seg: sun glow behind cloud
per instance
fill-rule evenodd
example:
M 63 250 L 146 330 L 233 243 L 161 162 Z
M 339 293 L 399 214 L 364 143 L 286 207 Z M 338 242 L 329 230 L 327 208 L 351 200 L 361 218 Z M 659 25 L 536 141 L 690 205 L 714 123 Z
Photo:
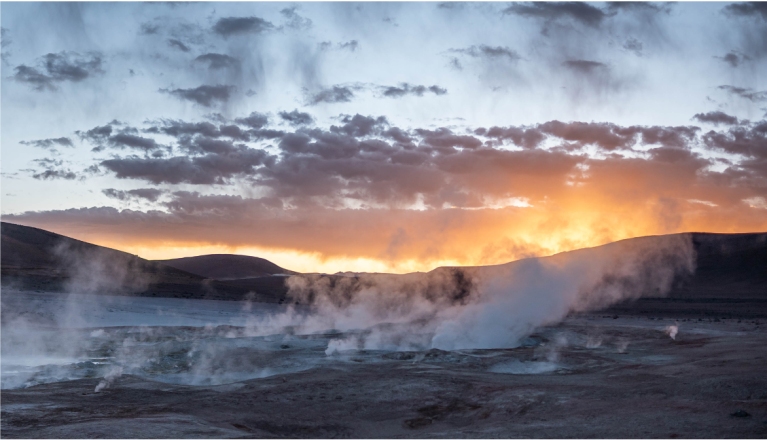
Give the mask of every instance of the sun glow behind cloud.
M 586 22 L 566 4 L 552 4 L 537 17 L 516 13 L 505 4 L 469 4 L 450 9 L 431 3 L 391 4 L 306 3 L 295 9 L 303 24 L 288 20 L 278 3 L 220 3 L 211 17 L 208 3 L 193 3 L 180 8 L 169 5 L 50 3 L 3 4 L 3 64 L 16 74 L 3 80 L 3 220 L 45 229 L 155 259 L 214 253 L 252 254 L 297 271 L 425 271 L 441 265 L 485 265 L 560 252 L 637 236 L 691 231 L 746 232 L 767 230 L 764 147 L 767 136 L 763 87 L 749 71 L 760 71 L 767 57 L 753 57 L 738 67 L 720 57 L 764 28 L 761 15 L 737 17 L 721 4 L 682 3 L 662 8 L 622 8 L 612 4 L 593 4 L 585 8 L 601 17 L 599 23 Z M 236 17 L 257 17 L 271 26 L 242 33 L 221 32 Z M 712 27 L 731 33 L 734 39 L 713 38 Z M 39 19 L 22 28 L 16 24 L 31 16 Z M 458 17 L 469 33 L 454 32 Z M 50 35 L 55 44 L 43 44 L 38 35 Z
M 140 229 L 132 221 L 96 228 L 70 223 L 35 225 L 76 238 L 125 251 L 149 259 L 165 259 L 217 253 L 233 253 L 265 258 L 287 269 L 303 272 L 397 272 L 428 271 L 440 266 L 463 266 L 501 264 L 523 258 L 548 255 L 634 237 L 682 232 L 749 232 L 763 230 L 767 225 L 760 205 L 742 203 L 726 209 L 694 200 L 682 201 L 657 200 L 641 202 L 607 203 L 595 196 L 570 199 L 539 201 L 534 206 L 475 210 L 456 209 L 402 210 L 327 210 L 313 212 L 315 224 L 308 232 L 299 224 L 292 225 L 278 219 L 235 222 L 216 227 L 215 221 L 206 227 L 176 224 L 160 221 L 145 221 Z

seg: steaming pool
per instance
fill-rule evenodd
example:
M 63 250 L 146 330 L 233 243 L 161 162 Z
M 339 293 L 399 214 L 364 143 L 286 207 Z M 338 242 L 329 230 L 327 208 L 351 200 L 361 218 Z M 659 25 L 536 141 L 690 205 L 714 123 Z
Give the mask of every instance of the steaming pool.
M 103 378 L 101 387 L 108 387 L 113 379 L 126 373 L 161 382 L 188 385 L 216 385 L 301 371 L 322 366 L 399 361 L 410 362 L 444 362 L 483 365 L 496 355 L 473 350 L 408 352 L 380 350 L 350 350 L 347 341 L 355 336 L 353 331 L 343 333 L 333 330 L 308 334 L 282 334 L 260 335 L 251 333 L 253 323 L 284 311 L 284 307 L 271 304 L 255 304 L 227 301 L 124 297 L 110 297 L 94 295 L 7 291 L 2 294 L 2 356 L 0 366 L 3 389 L 19 389 L 41 384 L 88 378 Z M 551 373 L 564 368 L 548 361 L 536 362 L 499 361 L 489 371 L 514 374 Z M 528 337 L 522 345 L 535 346 L 541 341 Z
M 585 365 L 579 354 L 599 358 L 586 364 L 593 368 L 629 363 L 657 365 L 675 361 L 673 356 L 660 356 L 652 350 L 645 352 L 632 346 L 632 356 L 624 356 L 632 339 L 669 340 L 665 324 L 647 320 L 619 321 L 606 318 L 602 324 L 590 320 L 569 320 L 567 325 L 541 328 L 519 342 L 517 349 L 473 350 L 403 349 L 361 349 L 357 344 L 366 330 L 296 332 L 287 326 L 278 334 L 255 331 L 258 323 L 285 312 L 284 306 L 226 301 L 124 297 L 8 291 L 2 294 L 2 355 L 0 366 L 2 389 L 19 389 L 41 384 L 89 378 L 100 379 L 99 389 L 108 388 L 115 379 L 128 374 L 163 383 L 204 386 L 225 384 L 324 367 L 342 369 L 350 365 L 396 362 L 401 365 L 453 365 L 470 370 L 501 374 L 536 375 L 561 375 L 582 371 Z M 709 338 L 715 330 L 700 327 L 683 329 L 687 333 Z M 563 359 L 559 354 L 565 348 L 570 354 Z M 602 332 L 606 325 L 611 328 L 609 334 Z
M 239 331 L 254 320 L 279 310 L 279 306 L 268 304 L 251 305 L 233 301 L 192 300 L 168 298 L 145 298 L 11 291 L 4 289 L 2 297 L 2 355 L 0 366 L 3 389 L 28 387 L 36 384 L 105 376 L 120 373 L 136 374 L 171 383 L 212 384 L 265 376 L 271 373 L 264 361 L 270 358 L 269 353 L 285 347 L 284 338 L 248 337 Z M 287 359 L 272 366 L 288 371 L 303 369 L 303 364 Z M 242 349 L 252 349 L 253 356 L 242 356 Z M 310 348 L 313 344 L 306 341 L 301 347 Z

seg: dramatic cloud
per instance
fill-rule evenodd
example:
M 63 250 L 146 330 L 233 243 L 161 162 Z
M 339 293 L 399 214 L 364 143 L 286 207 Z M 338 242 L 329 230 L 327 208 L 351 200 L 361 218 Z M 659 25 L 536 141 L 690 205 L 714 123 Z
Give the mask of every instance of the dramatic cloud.
M 354 96 L 351 88 L 344 86 L 337 86 L 339 85 L 324 89 L 308 96 L 308 105 L 315 105 L 321 103 L 333 103 L 350 102 Z
M 274 29 L 274 25 L 261 18 L 252 16 L 250 17 L 227 17 L 219 19 L 213 27 L 214 32 L 226 38 L 233 35 L 254 34 L 260 34 Z
M 48 158 L 47 158 L 33 160 L 38 165 L 44 169 L 39 171 L 29 170 L 26 171 L 32 171 L 32 178 L 40 180 L 57 180 L 55 179 L 72 180 L 77 179 L 78 175 L 70 170 L 62 168 L 64 161 Z
M 473 46 L 463 49 L 450 49 L 451 52 L 463 54 L 476 58 L 499 59 L 505 59 L 509 61 L 517 61 L 522 57 L 515 51 L 507 47 L 493 47 L 485 45 L 481 45 L 479 46 Z
M 96 52 L 84 55 L 72 52 L 61 52 L 56 54 L 50 53 L 37 60 L 36 67 L 31 67 L 23 64 L 14 68 L 15 72 L 14 79 L 28 84 L 38 91 L 47 90 L 55 90 L 60 82 L 79 82 L 95 75 L 103 73 L 102 64 L 102 56 Z
M 241 64 L 239 60 L 233 57 L 224 54 L 208 53 L 195 58 L 195 62 L 206 63 L 209 69 L 215 70 L 220 69 L 238 69 Z
M 116 148 L 130 148 L 148 151 L 155 150 L 161 147 L 154 139 L 147 138 L 125 133 L 120 133 L 108 138 L 108 141 L 110 145 Z
M 568 20 L 592 27 L 598 27 L 608 18 L 622 12 L 659 13 L 670 13 L 670 6 L 666 4 L 657 4 L 649 2 L 608 2 L 606 11 L 584 2 L 569 1 L 571 2 L 540 2 L 516 3 L 503 10 L 503 14 L 513 14 L 528 18 L 536 19 L 546 22 Z
M 314 121 L 313 117 L 307 113 L 300 112 L 296 109 L 290 112 L 283 111 L 279 113 L 280 118 L 287 122 L 291 125 L 295 126 L 308 125 L 313 123 Z
M 174 184 L 187 183 L 200 185 L 221 184 L 227 184 L 229 179 L 235 176 L 254 175 L 256 167 L 260 166 L 273 160 L 265 151 L 251 148 L 244 145 L 236 145 L 229 142 L 211 141 L 203 138 L 197 139 L 185 147 L 186 151 L 191 154 L 200 154 L 196 156 L 178 156 L 167 158 L 152 158 L 133 156 L 106 160 L 101 162 L 102 166 L 115 173 L 116 178 L 145 180 L 155 184 L 166 183 Z
M 429 87 L 421 85 L 411 85 L 407 83 L 403 83 L 396 87 L 383 87 L 383 96 L 393 98 L 399 98 L 408 95 L 423 96 L 426 92 L 430 92 L 436 95 L 442 95 L 447 94 L 447 89 L 434 85 Z
M 344 206 L 350 200 L 381 205 L 402 207 L 419 201 L 426 207 L 437 208 L 448 206 L 480 209 L 492 200 L 508 198 L 511 194 L 502 182 L 514 182 L 529 200 L 542 197 L 545 186 L 529 183 L 556 176 L 559 182 L 579 174 L 577 166 L 591 162 L 581 153 L 586 146 L 593 146 L 608 152 L 625 151 L 650 147 L 651 160 L 660 162 L 692 160 L 696 169 L 704 169 L 708 162 L 698 160 L 689 150 L 699 130 L 695 127 L 620 126 L 613 124 L 552 121 L 528 127 L 496 127 L 475 129 L 471 134 L 461 134 L 447 128 L 403 130 L 390 124 L 386 118 L 356 115 L 342 117 L 339 125 L 333 125 L 326 130 L 298 128 L 292 133 L 279 134 L 278 156 L 225 139 L 223 128 L 230 130 L 232 126 L 216 126 L 209 122 L 191 123 L 167 120 L 144 131 L 171 135 L 178 139 L 177 148 L 188 155 L 165 158 L 128 157 L 105 160 L 100 164 L 119 178 L 145 180 L 153 183 L 228 184 L 235 178 L 247 178 L 272 197 L 306 201 L 319 196 L 330 206 Z M 252 128 L 251 132 L 267 130 L 268 117 L 256 113 L 235 122 Z M 310 115 L 295 111 L 280 113 L 280 118 L 299 128 L 312 121 Z M 156 144 L 144 143 L 144 138 L 123 136 L 119 138 L 134 148 L 153 148 Z M 713 148 L 734 151 L 733 141 L 712 138 Z M 546 139 L 559 142 L 563 147 L 551 151 L 539 149 Z M 510 150 L 501 148 L 507 141 L 524 149 Z M 717 115 L 695 115 L 699 119 Z M 107 138 L 110 143 L 120 134 Z
M 763 20 L 767 21 L 767 5 L 763 2 L 743 2 L 739 3 L 735 3 L 725 6 L 724 11 L 728 14 L 738 16 L 742 16 L 760 18 Z
M 242 245 L 253 255 L 292 255 L 310 270 L 356 267 L 378 270 L 426 270 L 438 265 L 497 263 L 640 235 L 687 231 L 739 232 L 765 229 L 767 190 L 766 123 L 761 119 L 767 96 L 759 74 L 767 52 L 763 4 L 525 2 L 500 4 L 307 4 L 233 3 L 214 9 L 198 2 L 172 8 L 127 3 L 60 8 L 53 3 L 3 3 L 3 186 L 18 197 L 2 199 L 8 219 L 121 247 L 143 256 L 182 256 L 202 252 L 231 252 Z M 693 81 L 683 71 L 698 72 Z
M 568 60 L 563 63 L 563 65 L 571 69 L 580 73 L 587 74 L 591 74 L 597 71 L 601 71 L 608 68 L 604 63 L 586 60 Z
M 101 241 L 118 244 L 130 229 L 133 242 L 212 243 L 318 252 L 328 258 L 366 258 L 420 270 L 438 262 L 460 261 L 464 264 L 488 264 L 606 242 L 625 237 L 700 228 L 759 228 L 764 220 L 746 200 L 767 196 L 765 172 L 767 122 L 743 123 L 723 131 L 711 131 L 701 135 L 698 127 L 625 126 L 609 123 L 551 121 L 536 125 L 477 128 L 468 134 L 445 128 L 403 130 L 384 118 L 358 115 L 339 117 L 339 123 L 326 129 L 301 126 L 279 138 L 276 154 L 230 141 L 212 122 L 156 121 L 145 131 L 175 136 L 181 155 L 165 158 L 129 156 L 102 161 L 100 166 L 117 177 L 160 184 L 224 185 L 237 182 L 252 185 L 254 197 L 172 190 L 161 200 L 162 190 L 104 190 L 104 195 L 121 200 L 143 199 L 165 209 L 142 212 L 95 208 L 20 214 L 7 219 L 42 226 L 56 223 L 61 231 L 84 233 L 83 225 L 112 224 L 114 233 L 98 235 Z M 714 162 L 693 150 L 699 146 L 742 156 L 745 160 L 716 173 L 709 168 Z M 235 121 L 252 130 L 268 130 L 269 119 L 257 113 Z M 53 160 L 39 178 L 68 178 L 60 163 Z M 714 112 L 694 116 L 701 121 L 729 120 Z M 607 153 L 599 159 L 584 153 L 592 146 Z M 297 110 L 279 115 L 284 120 L 302 119 Z M 348 240 L 349 230 L 355 230 L 354 240 Z M 198 231 L 190 241 L 190 227 Z
M 727 63 L 733 67 L 737 67 L 747 61 L 751 61 L 752 58 L 744 54 L 740 53 L 736 51 L 731 51 L 723 57 L 716 57 Z
M 24 145 L 29 145 L 34 146 L 40 148 L 53 148 L 57 146 L 70 147 L 74 147 L 72 141 L 67 137 L 62 137 L 58 138 L 52 138 L 39 140 L 27 141 L 21 141 L 20 143 Z
M 503 14 L 515 14 L 521 16 L 547 21 L 566 19 L 570 19 L 585 25 L 593 27 L 599 26 L 608 15 L 602 10 L 583 2 L 538 2 L 534 3 L 520 3 L 514 4 L 503 10 Z
M 296 11 L 298 7 L 293 7 L 289 8 L 281 9 L 280 13 L 288 20 L 285 26 L 289 28 L 300 30 L 306 30 L 312 28 L 312 21 L 299 15 Z
M 59 169 L 48 169 L 39 173 L 35 173 L 32 177 L 39 180 L 53 180 L 57 179 L 72 180 L 76 179 L 78 177 L 77 174 L 69 170 Z
M 144 199 L 155 203 L 163 193 L 164 195 L 164 191 L 153 188 L 143 188 L 125 191 L 123 190 L 118 190 L 111 188 L 106 189 L 101 190 L 107 197 L 116 199 L 122 201 L 128 201 L 138 199 Z
M 717 88 L 725 91 L 729 93 L 751 101 L 756 102 L 767 101 L 767 91 L 757 92 L 750 88 L 746 88 L 733 86 L 729 85 L 722 85 Z
M 196 88 L 188 89 L 160 89 L 160 92 L 167 93 L 177 97 L 180 99 L 191 101 L 206 107 L 211 107 L 217 103 L 222 103 L 229 100 L 235 87 L 228 85 L 203 85 Z
M 343 43 L 339 43 L 334 47 L 339 50 L 347 50 L 351 52 L 355 52 L 358 48 L 359 44 L 357 40 L 352 40 Z M 325 41 L 317 44 L 317 48 L 322 51 L 326 51 L 333 48 L 333 44 L 329 41 Z
M 253 112 L 248 116 L 244 118 L 237 118 L 235 121 L 240 124 L 242 124 L 254 129 L 259 129 L 267 125 L 269 121 L 268 116 L 264 114 L 256 112 Z
M 738 118 L 726 114 L 720 111 L 714 111 L 712 112 L 695 114 L 693 118 L 701 122 L 706 123 L 710 123 L 716 125 L 720 124 L 733 125 L 738 123 Z
M 184 52 L 190 52 L 191 49 L 186 45 L 182 42 L 177 39 L 169 39 L 168 42 L 169 46 L 176 48 Z

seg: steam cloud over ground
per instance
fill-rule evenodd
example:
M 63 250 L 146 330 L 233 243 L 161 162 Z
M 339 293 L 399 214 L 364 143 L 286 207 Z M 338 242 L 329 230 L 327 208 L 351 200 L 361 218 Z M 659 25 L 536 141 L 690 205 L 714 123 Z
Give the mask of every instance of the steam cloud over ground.
M 272 334 L 288 326 L 308 332 L 336 329 L 341 331 L 358 330 L 356 335 L 331 341 L 327 353 L 352 349 L 394 350 L 511 348 L 519 345 L 519 341 L 540 326 L 558 323 L 569 313 L 597 310 L 625 300 L 648 296 L 664 296 L 679 277 L 692 274 L 694 267 L 694 252 L 689 235 L 649 238 L 540 259 L 532 258 L 504 265 L 472 269 L 455 268 L 428 273 L 399 276 L 373 274 L 338 280 L 320 276 L 293 277 L 289 281 L 289 295 L 299 304 L 308 304 L 309 311 L 291 311 L 252 322 L 252 330 L 257 334 Z
M 600 309 L 624 300 L 644 296 L 664 296 L 674 281 L 694 271 L 694 253 L 689 235 L 679 235 L 632 240 L 542 259 L 530 259 L 499 266 L 479 268 L 446 268 L 425 274 L 419 273 L 404 275 L 367 274 L 351 277 L 331 277 L 319 275 L 299 275 L 288 279 L 290 306 L 268 308 L 248 302 L 194 301 L 94 296 L 73 293 L 54 299 L 41 294 L 17 300 L 8 295 L 3 302 L 3 362 L 6 367 L 15 362 L 19 372 L 4 374 L 3 387 L 19 387 L 46 381 L 96 376 L 104 377 L 97 388 L 105 389 L 124 372 L 145 375 L 161 380 L 187 384 L 220 383 L 305 369 L 326 361 L 320 358 L 274 360 L 262 353 L 302 335 L 335 334 L 327 341 L 321 338 L 310 344 L 324 344 L 323 353 L 328 356 L 363 350 L 406 351 L 508 348 L 518 347 L 536 329 L 559 322 L 569 313 Z M 108 277 L 99 268 L 110 263 L 94 259 L 87 272 L 77 271 L 68 286 L 71 292 L 115 291 L 125 277 Z M 154 330 L 152 325 L 193 327 L 182 331 Z M 73 261 L 83 258 L 78 252 L 70 254 Z M 39 365 L 46 365 L 43 372 L 37 370 Z M 248 355 L 246 347 L 257 351 Z M 130 273 L 129 265 L 121 273 Z

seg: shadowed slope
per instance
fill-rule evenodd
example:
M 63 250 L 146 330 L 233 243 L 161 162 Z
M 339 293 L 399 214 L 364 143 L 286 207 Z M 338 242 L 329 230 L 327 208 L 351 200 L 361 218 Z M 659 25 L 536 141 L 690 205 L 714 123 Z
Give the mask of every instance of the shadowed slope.
M 95 245 L 40 229 L 2 222 L 2 286 L 8 288 L 46 291 L 186 298 L 242 300 L 251 290 L 245 287 L 234 286 L 180 270 L 157 262 L 149 261 L 121 251 Z M 270 300 L 256 295 L 250 295 L 251 300 Z
M 273 275 L 292 275 L 297 273 L 284 269 L 265 259 L 250 256 L 223 254 L 214 254 L 191 257 L 163 260 L 155 260 L 156 262 L 207 278 L 222 280 L 231 280 L 261 277 Z
M 297 298 L 288 298 L 287 274 L 295 274 L 264 259 L 234 255 L 210 255 L 162 261 L 150 261 L 119 251 L 94 245 L 39 229 L 2 222 L 2 285 L 32 290 L 67 291 L 210 299 L 241 300 L 248 295 L 251 300 L 280 303 L 293 302 Z M 695 271 L 692 275 L 677 279 L 668 295 L 661 298 L 644 298 L 615 305 L 609 310 L 615 313 L 646 314 L 686 314 L 728 316 L 767 316 L 767 233 L 735 234 L 688 233 L 671 235 L 633 238 L 597 247 L 566 252 L 541 259 L 553 262 L 563 259 L 590 259 L 604 251 L 627 249 L 676 236 L 691 238 L 695 254 Z M 523 260 L 495 266 L 469 267 L 442 267 L 427 273 L 415 273 L 403 275 L 385 274 L 365 274 L 353 277 L 312 274 L 298 275 L 309 280 L 320 279 L 331 288 L 338 286 L 351 295 L 373 283 L 395 281 L 392 285 L 406 292 L 413 289 L 425 290 L 428 295 L 448 295 L 456 302 L 465 303 L 476 287 L 476 277 L 508 269 L 523 262 Z M 313 294 L 310 290 L 301 295 L 303 302 L 311 302 Z M 220 281 L 212 277 L 237 279 Z

